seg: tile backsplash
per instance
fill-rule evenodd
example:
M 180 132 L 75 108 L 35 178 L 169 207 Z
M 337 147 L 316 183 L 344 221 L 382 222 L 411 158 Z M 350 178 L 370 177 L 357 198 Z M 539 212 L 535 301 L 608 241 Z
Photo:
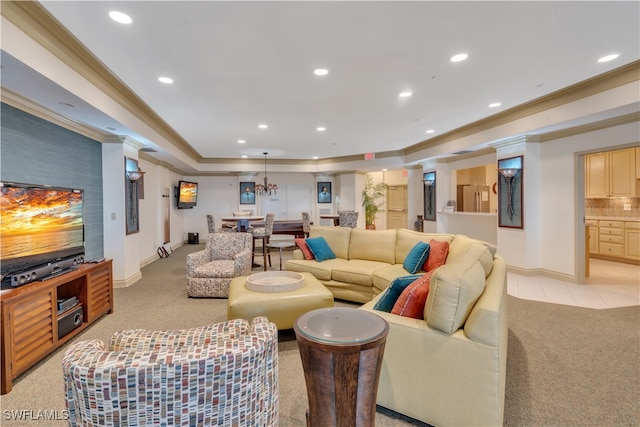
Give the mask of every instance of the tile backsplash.
M 616 217 L 640 218 L 640 198 L 604 198 L 600 199 L 585 199 L 585 215 L 589 217 L 593 216 Z M 631 210 L 624 210 L 624 204 L 631 205 Z

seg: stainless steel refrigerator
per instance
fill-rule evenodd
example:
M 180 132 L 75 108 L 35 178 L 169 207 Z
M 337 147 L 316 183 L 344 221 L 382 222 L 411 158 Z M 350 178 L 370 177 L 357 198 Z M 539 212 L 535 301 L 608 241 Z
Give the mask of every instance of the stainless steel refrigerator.
M 490 187 L 485 185 L 457 185 L 457 201 L 458 211 L 469 212 L 489 212 L 490 208 L 489 195 Z

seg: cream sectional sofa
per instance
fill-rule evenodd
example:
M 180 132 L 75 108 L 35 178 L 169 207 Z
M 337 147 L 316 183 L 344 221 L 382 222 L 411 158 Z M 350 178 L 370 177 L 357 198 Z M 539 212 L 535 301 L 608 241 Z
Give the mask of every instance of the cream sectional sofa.
M 301 251 L 294 251 L 294 259 L 287 261 L 287 270 L 312 273 L 331 290 L 336 298 L 366 303 L 360 308 L 373 311 L 390 323 L 378 388 L 377 404 L 435 426 L 497 426 L 503 424 L 508 326 L 506 314 L 506 264 L 492 245 L 460 235 L 420 233 L 404 229 L 380 231 L 317 226 L 311 228 L 310 237 L 324 237 L 338 258 L 324 261 L 305 260 Z M 449 254 L 445 264 L 432 273 L 423 319 L 409 318 L 373 309 L 383 292 L 396 277 L 410 274 L 402 266 L 405 257 L 418 241 L 428 242 L 432 239 L 449 242 Z

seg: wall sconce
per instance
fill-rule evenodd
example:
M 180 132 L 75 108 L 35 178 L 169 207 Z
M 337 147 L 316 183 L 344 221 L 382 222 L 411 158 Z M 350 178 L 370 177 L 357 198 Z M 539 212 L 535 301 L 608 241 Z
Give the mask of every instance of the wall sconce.
M 507 184 L 507 203 L 506 212 L 509 216 L 512 221 L 513 219 L 514 212 L 513 201 L 513 182 L 517 177 L 521 170 L 520 168 L 498 168 L 497 170 L 504 178 Z
M 129 181 L 134 182 L 138 181 L 138 180 L 146 173 L 140 170 L 136 170 L 138 171 L 127 171 L 126 173 L 129 180 Z
M 435 220 L 435 212 L 434 208 L 435 202 L 435 192 L 436 176 L 435 172 L 423 173 L 423 179 L 421 180 L 424 186 L 424 219 L 429 220 Z

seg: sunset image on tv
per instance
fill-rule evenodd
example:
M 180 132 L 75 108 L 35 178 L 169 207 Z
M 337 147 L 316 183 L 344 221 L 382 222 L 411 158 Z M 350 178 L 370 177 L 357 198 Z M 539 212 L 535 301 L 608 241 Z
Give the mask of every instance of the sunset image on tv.
M 20 256 L 34 255 L 51 251 L 76 247 L 83 245 L 83 218 L 82 195 L 81 191 L 76 191 L 42 188 L 3 187 L 0 194 L 0 230 L 1 254 L 3 260 Z
M 180 189 L 180 193 L 179 198 L 181 202 L 188 203 L 192 203 L 196 202 L 197 192 L 197 183 L 182 182 Z

